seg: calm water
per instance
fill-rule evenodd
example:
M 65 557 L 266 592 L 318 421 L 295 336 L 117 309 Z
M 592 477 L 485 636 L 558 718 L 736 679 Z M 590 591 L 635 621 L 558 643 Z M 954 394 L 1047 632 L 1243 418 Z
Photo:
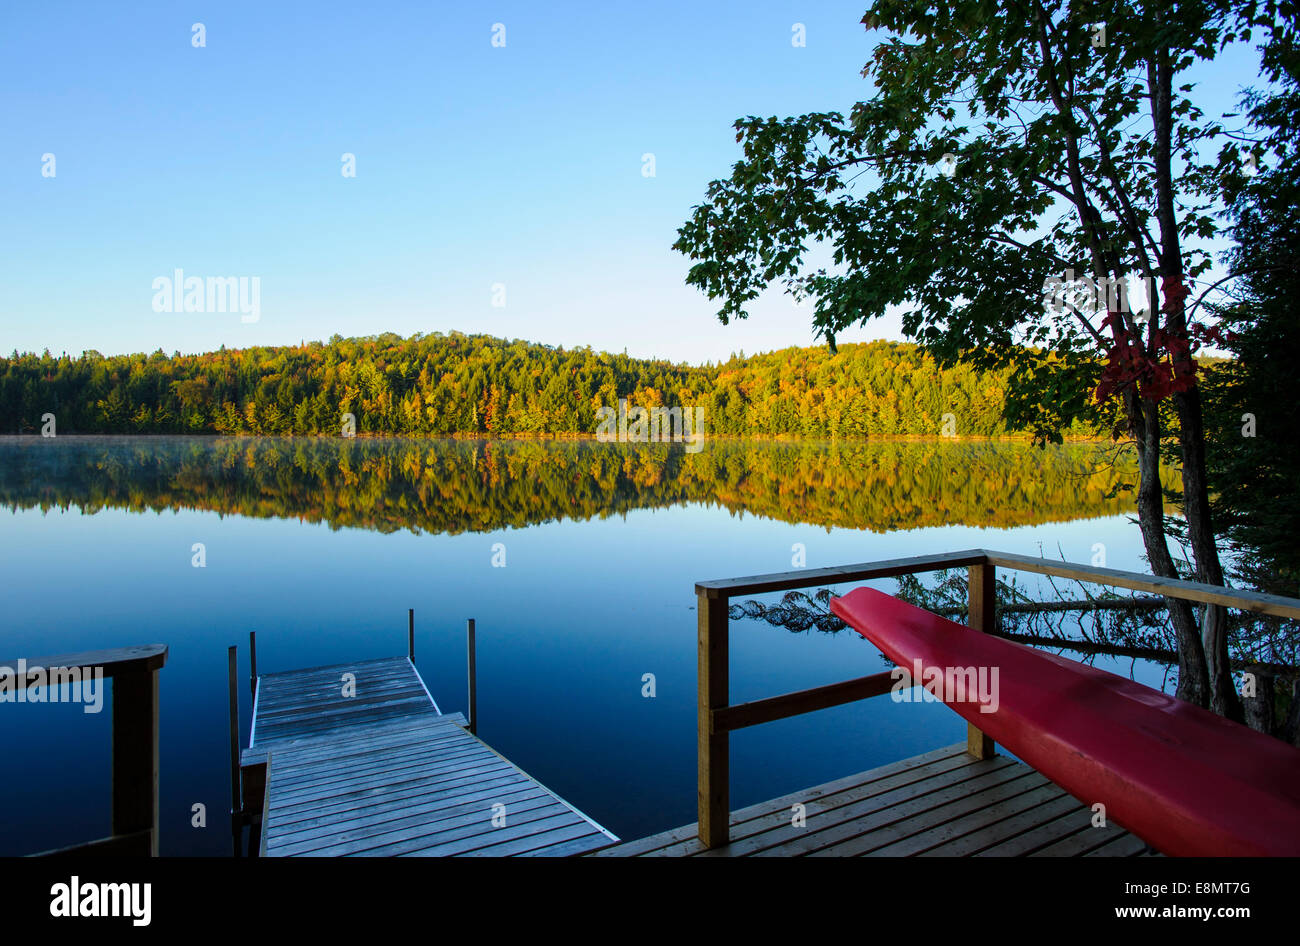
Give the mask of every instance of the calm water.
M 405 653 L 407 607 L 416 609 L 417 666 L 444 712 L 465 709 L 465 618 L 477 619 L 479 735 L 491 745 L 623 838 L 689 823 L 695 819 L 695 581 L 791 569 L 797 543 L 813 567 L 981 546 L 1088 562 L 1102 542 L 1110 567 L 1145 569 L 1124 486 L 1132 471 L 1103 467 L 1089 449 L 979 443 L 783 444 L 711 442 L 693 456 L 679 446 L 525 442 L 272 440 L 193 438 L 60 438 L 0 438 L 0 631 L 3 659 L 159 641 L 171 648 L 160 678 L 163 854 L 229 853 L 226 647 L 240 645 L 243 739 L 249 723 L 247 632 L 258 631 L 259 670 L 271 671 Z M 0 705 L 0 750 L 11 763 L 0 787 L 0 855 L 30 852 L 108 835 L 110 712 L 87 716 L 78 705 Z M 965 723 L 941 705 L 893 703 L 884 697 L 738 732 L 731 741 L 734 808 L 961 740 Z M 799 633 L 738 620 L 732 630 L 732 700 L 739 702 L 870 673 L 887 666 L 872 646 L 853 634 Z M 207 806 L 207 828 L 190 826 L 195 803 Z M 194 543 L 203 543 L 207 567 L 192 567 Z M 656 697 L 641 696 L 646 673 L 655 674 Z

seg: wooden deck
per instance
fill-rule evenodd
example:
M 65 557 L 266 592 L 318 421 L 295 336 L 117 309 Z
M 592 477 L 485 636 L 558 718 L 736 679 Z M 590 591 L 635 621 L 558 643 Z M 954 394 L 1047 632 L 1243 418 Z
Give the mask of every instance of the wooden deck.
M 1144 842 L 1115 825 L 1092 828 L 1092 811 L 1032 769 L 1003 755 L 979 762 L 967 753 L 962 743 L 766 802 L 731 813 L 730 845 L 709 850 L 698 841 L 696 824 L 596 851 L 592 856 L 1082 856 L 1138 856 L 1153 853 Z M 795 805 L 805 805 L 806 826 L 794 826 Z
M 584 853 L 619 840 L 467 731 L 461 714 L 442 715 L 407 656 L 258 676 L 249 747 L 241 753 L 243 766 L 257 765 L 269 759 L 262 837 L 263 856 L 450 856 L 564 856 Z M 343 697 L 344 674 L 355 676 L 355 695 Z

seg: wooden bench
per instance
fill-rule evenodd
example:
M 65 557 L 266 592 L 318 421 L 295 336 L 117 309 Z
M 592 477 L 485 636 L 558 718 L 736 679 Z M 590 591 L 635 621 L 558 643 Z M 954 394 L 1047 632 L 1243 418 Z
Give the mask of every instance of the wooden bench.
M 937 685 L 931 690 L 967 721 L 1088 806 L 1103 805 L 1106 816 L 1163 853 L 1175 856 L 1300 856 L 1300 749 L 1118 675 L 978 632 L 870 588 L 860 588 L 830 601 L 831 610 L 910 674 L 918 662 L 929 680 L 934 673 L 983 668 L 996 689 L 992 694 L 955 693 Z

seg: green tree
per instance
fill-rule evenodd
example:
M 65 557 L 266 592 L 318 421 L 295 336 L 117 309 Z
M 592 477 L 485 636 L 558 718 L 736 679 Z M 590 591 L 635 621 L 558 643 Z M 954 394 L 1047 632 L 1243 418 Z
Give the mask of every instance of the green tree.
M 1271 2 L 1070 2 L 1066 0 L 988 0 L 936 5 L 918 0 L 878 0 L 862 21 L 882 36 L 863 72 L 876 92 L 845 116 L 831 111 L 786 118 L 746 118 L 735 123 L 743 154 L 729 178 L 715 181 L 680 232 L 676 247 L 695 261 L 687 280 L 721 302 L 720 320 L 746 316 L 746 306 L 774 282 L 815 301 L 814 326 L 834 347 L 836 334 L 902 305 L 904 330 L 943 360 L 1009 368 L 1008 421 L 1043 440 L 1058 439 L 1076 418 L 1117 416 L 1139 454 L 1139 518 L 1148 558 L 1157 576 L 1178 574 L 1168 543 L 1160 479 L 1163 401 L 1171 404 L 1182 474 L 1182 502 L 1198 580 L 1223 584 L 1206 483 L 1202 409 L 1194 353 L 1203 333 L 1188 316 L 1186 298 L 1213 263 L 1207 241 L 1219 231 L 1215 210 L 1229 156 L 1222 148 L 1226 131 L 1196 107 L 1180 74 L 1258 28 L 1278 29 L 1278 4 Z M 1180 653 L 1178 696 L 1237 719 L 1242 718 L 1227 659 L 1226 613 L 1211 605 L 1199 626 L 1191 605 L 1169 599 Z M 1077 272 L 1105 286 L 1127 287 L 1132 275 L 1145 279 L 1145 296 L 1125 306 L 1123 292 L 1104 293 L 1101 305 L 1044 305 L 1043 288 L 1069 280 Z M 833 250 L 833 268 L 812 269 L 805 260 L 814 243 Z M 1218 143 L 1219 157 L 1203 156 Z
M 1294 30 L 1275 37 L 1264 53 L 1265 74 L 1281 86 L 1275 93 L 1252 92 L 1245 98 L 1253 120 L 1262 133 L 1247 153 L 1259 173 L 1236 178 L 1230 191 L 1236 241 L 1230 262 L 1237 297 L 1220 311 L 1233 332 L 1226 346 L 1237 356 L 1211 372 L 1207 391 L 1213 432 L 1209 468 L 1214 513 L 1239 554 L 1239 576 L 1264 591 L 1294 595 L 1300 582 L 1300 551 L 1295 540 L 1300 531 L 1300 497 L 1294 486 L 1300 475 L 1300 435 L 1291 406 L 1279 395 L 1292 389 L 1300 353 L 1300 243 L 1300 51 Z

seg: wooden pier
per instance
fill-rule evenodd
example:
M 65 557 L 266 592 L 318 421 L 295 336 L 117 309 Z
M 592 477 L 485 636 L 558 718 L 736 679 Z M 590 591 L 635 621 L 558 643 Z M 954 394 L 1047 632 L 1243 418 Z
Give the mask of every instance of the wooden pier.
M 696 856 L 1138 856 L 1154 854 L 1143 841 L 1115 825 L 1093 827 L 1093 812 L 1034 770 L 1003 755 L 981 760 L 973 758 L 962 743 L 732 812 L 728 844 L 710 849 L 701 842 L 697 824 L 605 848 L 592 856 L 692 857 Z
M 261 823 L 261 856 L 453 856 L 565 856 L 582 854 L 619 840 L 469 732 L 462 714 L 443 715 L 409 658 L 404 656 L 256 676 L 251 742 L 239 759 L 244 811 Z

